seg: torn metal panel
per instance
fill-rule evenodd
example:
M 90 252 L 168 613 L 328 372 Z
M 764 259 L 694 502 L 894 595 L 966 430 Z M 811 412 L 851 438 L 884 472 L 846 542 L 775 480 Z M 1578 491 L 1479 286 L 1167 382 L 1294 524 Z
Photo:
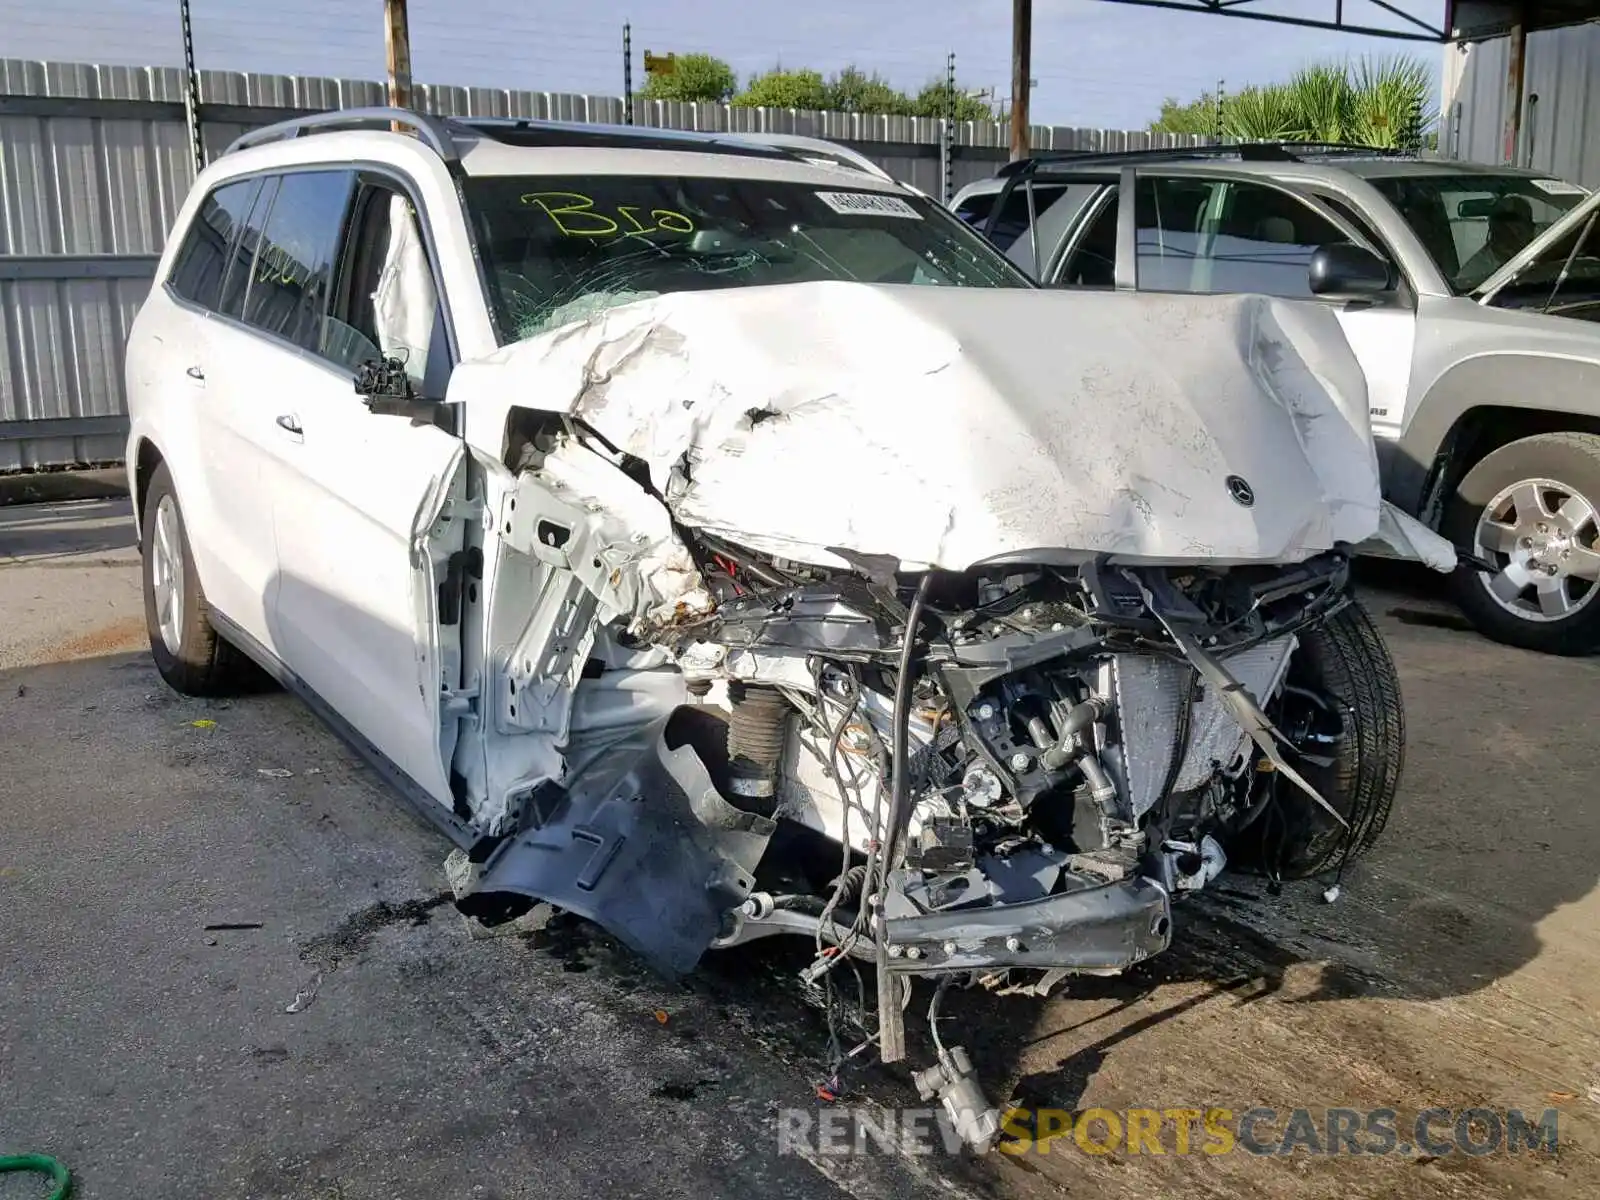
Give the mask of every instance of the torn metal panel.
M 678 538 L 662 505 L 607 459 L 570 438 L 521 474 L 507 499 L 501 527 L 502 537 L 517 551 L 531 555 L 580 581 L 599 601 L 598 620 L 607 624 L 620 618 L 636 634 L 709 612 L 713 606 L 690 552 Z
M 956 569 L 1001 555 L 1050 546 L 1151 562 L 1293 561 L 1374 534 L 1379 518 L 1378 482 L 1362 374 L 1333 314 L 1321 307 L 1250 296 L 1135 296 L 829 283 L 675 294 L 627 305 L 506 348 L 489 360 L 460 367 L 451 395 L 467 404 L 469 438 L 500 452 L 508 412 L 514 405 L 573 415 L 646 465 L 677 520 L 760 550 L 821 565 L 845 565 L 831 548 Z
M 1381 507 L 1378 529 L 1373 535 L 1352 548 L 1354 555 L 1402 559 L 1420 562 L 1437 572 L 1448 573 L 1454 571 L 1458 563 L 1458 553 L 1451 543 L 1388 501 L 1384 501 Z

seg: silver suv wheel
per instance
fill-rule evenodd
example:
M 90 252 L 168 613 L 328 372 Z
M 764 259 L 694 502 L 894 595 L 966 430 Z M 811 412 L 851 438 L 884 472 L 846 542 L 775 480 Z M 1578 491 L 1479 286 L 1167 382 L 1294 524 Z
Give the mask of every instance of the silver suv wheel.
M 1478 579 L 1494 602 L 1523 621 L 1546 622 L 1569 618 L 1594 601 L 1600 590 L 1600 529 L 1594 503 L 1572 486 L 1547 478 L 1519 480 L 1498 492 L 1483 509 L 1476 528 L 1476 553 L 1501 567 L 1496 575 L 1479 574 Z
M 1455 545 L 1474 548 L 1493 570 L 1459 570 L 1451 579 L 1457 600 L 1478 629 L 1497 641 L 1531 650 L 1567 655 L 1590 654 L 1600 649 L 1600 538 L 1595 505 L 1600 502 L 1600 434 L 1562 431 L 1528 436 L 1498 447 L 1474 463 L 1457 484 L 1446 511 L 1443 531 Z

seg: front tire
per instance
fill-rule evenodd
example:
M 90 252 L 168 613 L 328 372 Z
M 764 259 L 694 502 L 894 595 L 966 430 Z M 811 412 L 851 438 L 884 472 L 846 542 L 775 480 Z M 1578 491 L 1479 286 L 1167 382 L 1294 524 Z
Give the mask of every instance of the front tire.
M 1313 800 L 1284 777 L 1270 782 L 1277 794 L 1255 820 L 1229 840 L 1228 855 L 1242 865 L 1279 878 L 1296 879 L 1322 874 L 1366 854 L 1384 830 L 1397 793 L 1403 767 L 1405 736 L 1403 705 L 1397 673 L 1381 634 L 1364 608 L 1355 601 L 1326 621 L 1302 631 L 1290 665 L 1285 688 L 1269 714 L 1290 741 L 1330 761 L 1320 766 L 1290 753 L 1289 760 L 1350 826 L 1348 832 Z
M 148 631 L 154 661 L 164 681 L 180 693 L 195 696 L 229 695 L 239 690 L 248 672 L 243 656 L 219 636 L 211 623 L 211 611 L 198 577 L 181 510 L 166 463 L 159 465 L 145 494 L 141 533 L 143 588 Z
M 1445 532 L 1455 544 L 1470 547 L 1499 568 L 1494 575 L 1466 568 L 1453 578 L 1456 601 L 1478 629 L 1493 640 L 1521 648 L 1560 655 L 1587 654 L 1600 647 L 1600 491 L 1600 436 L 1569 431 L 1525 438 L 1495 450 L 1472 467 L 1459 484 L 1447 515 Z

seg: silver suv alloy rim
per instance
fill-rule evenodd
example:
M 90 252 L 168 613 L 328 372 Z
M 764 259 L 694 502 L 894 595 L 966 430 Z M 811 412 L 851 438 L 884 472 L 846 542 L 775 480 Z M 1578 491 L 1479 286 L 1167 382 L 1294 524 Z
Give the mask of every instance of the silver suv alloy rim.
M 1477 553 L 1501 567 L 1495 576 L 1480 574 L 1478 578 L 1496 603 L 1522 620 L 1552 622 L 1573 616 L 1592 602 L 1600 591 L 1600 533 L 1595 505 L 1569 486 L 1546 478 L 1520 481 L 1499 492 L 1483 510 L 1475 534 Z
M 176 504 L 171 494 L 162 495 L 156 510 L 151 551 L 151 581 L 159 630 L 166 649 L 176 657 L 180 650 L 184 615 L 183 552 Z

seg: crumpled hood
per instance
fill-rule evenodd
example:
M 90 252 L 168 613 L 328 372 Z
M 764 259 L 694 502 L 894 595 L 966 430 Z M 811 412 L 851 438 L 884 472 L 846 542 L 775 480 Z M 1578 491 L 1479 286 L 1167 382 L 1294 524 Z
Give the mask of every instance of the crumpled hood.
M 1164 296 L 874 285 L 835 282 L 677 294 L 615 308 L 458 368 L 449 397 L 466 405 L 469 441 L 500 454 L 510 407 L 570 413 L 643 462 L 679 522 L 793 559 L 838 564 L 834 548 L 959 570 L 986 558 L 1049 547 L 1159 562 L 1293 561 L 1379 533 L 1380 497 L 1363 377 L 1332 312 L 1322 305 L 1248 296 Z

